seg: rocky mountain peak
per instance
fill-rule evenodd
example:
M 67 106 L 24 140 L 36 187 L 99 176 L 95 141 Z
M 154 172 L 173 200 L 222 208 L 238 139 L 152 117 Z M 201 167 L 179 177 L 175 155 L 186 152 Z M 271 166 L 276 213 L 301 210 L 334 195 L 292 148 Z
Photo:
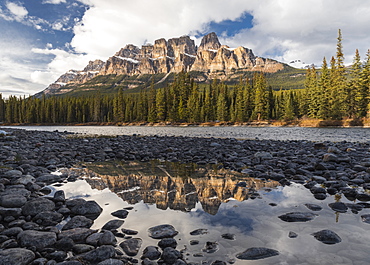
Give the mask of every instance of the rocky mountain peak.
M 190 71 L 202 72 L 206 76 L 196 80 L 218 79 L 225 80 L 234 74 L 235 70 L 248 71 L 276 72 L 284 68 L 283 64 L 276 61 L 255 56 L 250 49 L 243 47 L 239 47 L 235 49 L 220 43 L 216 33 L 212 32 L 204 36 L 198 49 L 195 45 L 194 41 L 188 36 L 183 36 L 167 40 L 163 38 L 154 41 L 154 45 L 150 44 L 143 45 L 141 48 L 132 44 L 128 44 L 117 52 L 105 62 L 100 60 L 90 61 L 88 65 L 82 71 L 70 70 L 47 88 L 41 93 L 50 94 L 62 94 L 68 92 L 71 86 L 63 87 L 66 85 L 80 85 L 93 78 L 98 75 L 129 75 L 127 76 L 150 74 L 168 74 L 173 72 Z
M 202 38 L 201 43 L 198 49 L 198 51 L 205 50 L 218 50 L 221 46 L 221 45 L 217 36 L 215 32 L 213 32 L 206 35 Z
M 137 58 L 140 53 L 140 48 L 132 44 L 129 44 L 127 45 L 115 54 L 115 56 L 121 57 L 124 58 L 129 58 L 133 59 Z
M 88 72 L 97 71 L 99 72 L 103 67 L 105 63 L 101 60 L 97 59 L 98 60 L 91 61 L 90 60 L 88 64 L 83 70 L 83 72 Z

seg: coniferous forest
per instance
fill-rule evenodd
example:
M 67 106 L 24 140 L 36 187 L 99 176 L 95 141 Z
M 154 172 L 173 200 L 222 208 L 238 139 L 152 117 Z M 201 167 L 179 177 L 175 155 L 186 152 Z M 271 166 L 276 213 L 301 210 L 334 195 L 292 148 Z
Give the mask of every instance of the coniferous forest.
M 155 89 L 154 84 L 138 93 L 125 93 L 121 90 L 114 95 L 102 95 L 98 92 L 92 96 L 73 97 L 69 96 L 57 96 L 37 98 L 33 97 L 19 97 L 11 96 L 7 99 L 3 99 L 0 93 L 0 122 L 9 123 L 46 123 L 50 124 L 65 123 L 111 122 L 115 123 L 146 122 L 201 123 L 215 121 L 239 123 L 258 120 L 291 120 L 303 118 L 319 119 L 323 120 L 360 119 L 368 117 L 370 109 L 370 49 L 363 62 L 357 50 L 351 67 L 345 67 L 341 33 L 339 29 L 336 51 L 336 55 L 331 58 L 329 62 L 324 57 L 321 69 L 316 70 L 313 66 L 306 71 L 305 89 L 296 89 L 275 91 L 267 83 L 264 74 L 257 71 L 251 79 L 241 80 L 234 86 L 229 86 L 215 79 L 210 85 L 200 87 L 188 74 L 183 72 L 176 75 L 174 82 L 163 88 Z

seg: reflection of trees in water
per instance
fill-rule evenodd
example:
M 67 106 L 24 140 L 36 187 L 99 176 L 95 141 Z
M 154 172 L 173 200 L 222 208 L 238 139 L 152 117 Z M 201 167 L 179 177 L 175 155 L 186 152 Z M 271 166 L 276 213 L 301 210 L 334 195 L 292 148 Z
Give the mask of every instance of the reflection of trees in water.
M 163 210 L 169 208 L 174 210 L 189 211 L 194 208 L 199 201 L 204 211 L 212 215 L 216 214 L 222 202 L 225 202 L 231 199 L 241 201 L 258 196 L 256 190 L 266 187 L 272 188 L 277 186 L 278 182 L 272 181 L 268 182 L 257 179 L 250 178 L 244 174 L 236 172 L 231 172 L 224 169 L 217 169 L 216 165 L 200 167 L 193 164 L 163 163 L 153 162 L 131 162 L 116 164 L 99 164 L 89 165 L 86 172 L 89 177 L 87 181 L 93 188 L 100 189 L 108 188 L 130 204 L 135 204 L 141 201 L 150 204 L 156 204 L 156 207 Z

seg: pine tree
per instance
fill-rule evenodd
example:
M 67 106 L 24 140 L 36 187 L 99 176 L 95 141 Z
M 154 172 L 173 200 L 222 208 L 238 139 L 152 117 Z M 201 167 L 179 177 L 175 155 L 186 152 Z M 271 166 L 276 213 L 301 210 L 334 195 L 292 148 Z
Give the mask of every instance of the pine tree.
M 157 119 L 160 121 L 165 121 L 167 116 L 166 107 L 166 102 L 165 93 L 164 89 L 158 89 L 156 95 L 156 107 Z
M 268 118 L 268 108 L 269 110 L 268 101 L 268 95 L 266 89 L 267 88 L 266 81 L 265 77 L 263 73 L 256 73 L 254 74 L 253 83 L 253 87 L 255 91 L 254 106 L 253 114 L 252 115 L 252 119 L 262 120 Z
M 363 89 L 361 82 L 362 65 L 358 49 L 356 49 L 354 60 L 351 69 L 351 80 L 349 84 L 349 88 L 348 90 L 350 94 L 348 96 L 349 98 L 348 116 L 352 118 L 358 118 L 366 116 L 367 105 L 368 91 Z
M 0 92 L 0 122 L 4 122 L 5 120 L 5 103 L 2 97 L 2 95 Z
M 156 92 L 154 88 L 154 79 L 152 79 L 152 81 L 149 92 L 148 101 L 148 121 L 151 122 L 155 122 L 157 117 L 156 106 Z
M 364 62 L 363 69 L 361 75 L 361 91 L 363 91 L 363 93 L 368 95 L 366 98 L 366 102 L 367 106 L 366 110 L 360 115 L 364 117 L 369 115 L 366 113 L 368 113 L 370 108 L 369 103 L 370 105 L 370 98 L 369 100 L 370 94 L 370 48 L 367 52 L 366 57 L 365 64 Z
M 317 113 L 317 117 L 320 119 L 328 119 L 329 117 L 329 100 L 330 96 L 329 92 L 330 86 L 330 80 L 329 71 L 326 59 L 324 56 L 321 71 L 321 75 L 318 83 L 319 97 L 319 108 Z

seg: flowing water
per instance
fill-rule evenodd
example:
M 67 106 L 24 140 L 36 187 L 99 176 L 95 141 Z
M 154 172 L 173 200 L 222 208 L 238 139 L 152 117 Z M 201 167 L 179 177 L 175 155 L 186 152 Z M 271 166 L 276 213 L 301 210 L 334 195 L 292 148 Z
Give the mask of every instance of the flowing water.
M 294 183 L 284 187 L 273 181 L 266 181 L 250 178 L 240 173 L 221 170 L 214 166 L 197 166 L 155 161 L 147 162 L 132 162 L 127 162 L 87 164 L 86 167 L 75 169 L 71 172 L 83 177 L 75 182 L 65 183 L 60 187 L 55 186 L 54 189 L 63 189 L 68 198 L 83 198 L 87 200 L 95 200 L 103 207 L 103 212 L 91 228 L 100 228 L 108 221 L 115 218 L 110 213 L 129 206 L 133 207 L 121 228 L 132 229 L 139 232 L 135 237 L 143 238 L 143 245 L 136 258 L 140 258 L 143 249 L 150 245 L 156 246 L 159 241 L 148 237 L 148 228 L 162 224 L 172 224 L 179 233 L 175 238 L 178 243 L 177 249 L 182 250 L 187 261 L 199 264 L 210 264 L 217 259 L 236 264 L 368 264 L 369 258 L 370 225 L 362 221 L 361 215 L 370 214 L 370 209 L 365 208 L 358 212 L 349 210 L 343 214 L 332 210 L 327 204 L 337 201 L 354 204 L 343 197 L 328 196 L 325 200 L 316 200 L 304 186 Z M 236 255 L 251 247 L 265 247 L 279 251 L 279 255 L 263 259 L 251 261 L 237 259 Z M 290 212 L 309 212 L 317 214 L 316 218 L 307 222 L 286 222 L 277 217 Z M 341 242 L 333 245 L 325 244 L 317 240 L 312 234 L 324 229 L 330 229 L 340 236 Z M 213 253 L 203 252 L 206 242 L 217 242 L 218 250 Z M 304 205 L 308 203 L 315 204 L 323 208 L 319 211 L 311 211 Z M 222 235 L 228 233 L 234 235 L 235 240 L 225 239 Z M 190 235 L 195 229 L 203 229 L 204 234 Z M 296 238 L 289 238 L 290 231 L 298 234 Z M 191 240 L 198 240 L 200 244 L 190 245 Z
M 202 127 L 186 126 L 188 127 L 161 126 L 14 126 L 11 128 L 19 128 L 28 130 L 61 131 L 65 131 L 90 135 L 140 135 L 177 136 L 200 137 L 230 138 L 243 139 L 257 139 L 284 140 L 330 141 L 338 142 L 341 141 L 362 142 L 366 142 L 370 140 L 370 128 L 315 128 L 293 127 L 254 127 L 240 126 Z

